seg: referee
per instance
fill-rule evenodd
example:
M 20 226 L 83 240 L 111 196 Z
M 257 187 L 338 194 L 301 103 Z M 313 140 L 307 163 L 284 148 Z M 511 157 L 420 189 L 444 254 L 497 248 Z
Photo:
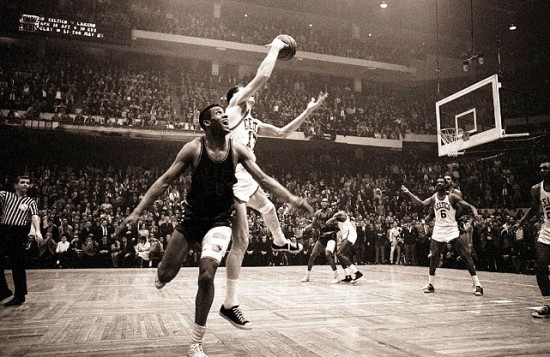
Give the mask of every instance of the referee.
M 26 195 L 30 184 L 30 178 L 27 176 L 19 176 L 15 185 L 15 193 L 4 191 L 0 191 L 0 271 L 0 301 L 14 295 L 12 299 L 3 305 L 8 306 L 20 305 L 24 303 L 27 292 L 27 287 L 25 265 L 25 247 L 28 235 L 33 232 L 39 242 L 42 240 L 37 205 L 35 201 Z M 5 267 L 5 256 L 9 257 L 12 268 L 12 272 L 15 289 L 14 294 L 8 287 L 4 273 Z

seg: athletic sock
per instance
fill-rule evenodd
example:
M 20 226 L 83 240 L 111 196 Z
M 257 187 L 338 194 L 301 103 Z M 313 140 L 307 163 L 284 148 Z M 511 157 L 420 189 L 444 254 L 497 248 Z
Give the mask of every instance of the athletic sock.
M 276 229 L 272 231 L 273 239 L 274 244 L 278 246 L 282 246 L 287 243 L 287 240 L 282 231 L 281 227 L 280 226 Z
M 541 297 L 543 298 L 543 305 L 547 305 L 550 306 L 550 296 L 545 296 Z
M 195 323 L 193 323 L 192 328 L 192 334 L 191 339 L 193 343 L 202 343 L 204 339 L 204 337 L 206 330 L 206 326 L 202 326 Z
M 434 285 L 435 277 L 435 275 L 429 275 L 429 284 Z
M 352 274 L 355 274 L 358 270 L 354 264 L 351 264 L 349 268 L 350 269 Z
M 349 268 L 345 268 L 344 271 L 346 276 L 351 276 L 351 273 Z
M 223 304 L 226 309 L 239 305 L 238 298 L 238 284 L 239 280 L 237 279 L 227 279 L 227 281 L 226 296 Z
M 477 275 L 473 275 L 472 278 L 473 282 L 475 286 L 481 286 L 481 284 Z

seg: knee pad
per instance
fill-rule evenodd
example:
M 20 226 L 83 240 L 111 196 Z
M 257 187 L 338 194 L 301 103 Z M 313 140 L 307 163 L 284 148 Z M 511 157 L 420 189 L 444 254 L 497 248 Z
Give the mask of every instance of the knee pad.
M 202 244 L 202 250 L 201 259 L 206 258 L 213 259 L 219 264 L 227 251 L 231 236 L 231 228 L 226 226 L 216 227 L 209 230 L 203 239 Z

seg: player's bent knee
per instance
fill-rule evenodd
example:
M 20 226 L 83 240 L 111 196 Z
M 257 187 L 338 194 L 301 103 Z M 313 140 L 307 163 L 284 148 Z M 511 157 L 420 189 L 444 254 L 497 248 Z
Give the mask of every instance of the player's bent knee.
M 221 226 L 223 227 L 216 227 L 211 229 L 205 236 L 202 243 L 202 250 L 201 259 L 210 259 L 214 260 L 218 264 L 219 264 L 227 251 L 227 250 L 231 236 L 231 227 Z
M 271 201 L 267 200 L 264 205 L 260 208 L 258 210 L 262 215 L 263 216 L 264 216 L 270 213 L 274 213 L 276 212 L 274 204 Z
M 210 287 L 214 284 L 215 270 L 216 269 L 207 269 L 199 274 L 198 279 L 198 286 L 204 288 Z

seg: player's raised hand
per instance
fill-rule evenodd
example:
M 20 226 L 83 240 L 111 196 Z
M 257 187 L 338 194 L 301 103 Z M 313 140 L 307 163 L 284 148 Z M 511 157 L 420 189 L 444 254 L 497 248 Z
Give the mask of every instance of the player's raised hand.
M 271 43 L 266 45 L 266 47 L 274 47 L 279 49 L 279 50 L 289 46 L 289 45 L 284 42 L 280 39 L 278 38 L 274 38 L 274 39 Z
M 313 98 L 311 98 L 311 99 L 307 106 L 307 109 L 311 109 L 314 110 L 318 108 L 323 104 L 325 100 L 328 96 L 328 92 L 323 92 L 321 91 L 318 96 L 317 99 Z
M 308 203 L 306 199 L 294 196 L 289 202 L 289 203 L 293 209 L 297 211 L 299 214 L 308 216 L 308 217 L 313 215 L 314 213 L 313 207 Z
M 401 191 L 406 194 L 410 194 L 410 192 L 408 188 L 403 185 L 401 187 Z
M 136 226 L 138 224 L 139 220 L 139 215 L 135 213 L 131 213 L 130 215 L 119 224 L 115 231 L 115 236 L 119 236 L 122 231 L 127 229 L 128 225 L 132 226 Z

